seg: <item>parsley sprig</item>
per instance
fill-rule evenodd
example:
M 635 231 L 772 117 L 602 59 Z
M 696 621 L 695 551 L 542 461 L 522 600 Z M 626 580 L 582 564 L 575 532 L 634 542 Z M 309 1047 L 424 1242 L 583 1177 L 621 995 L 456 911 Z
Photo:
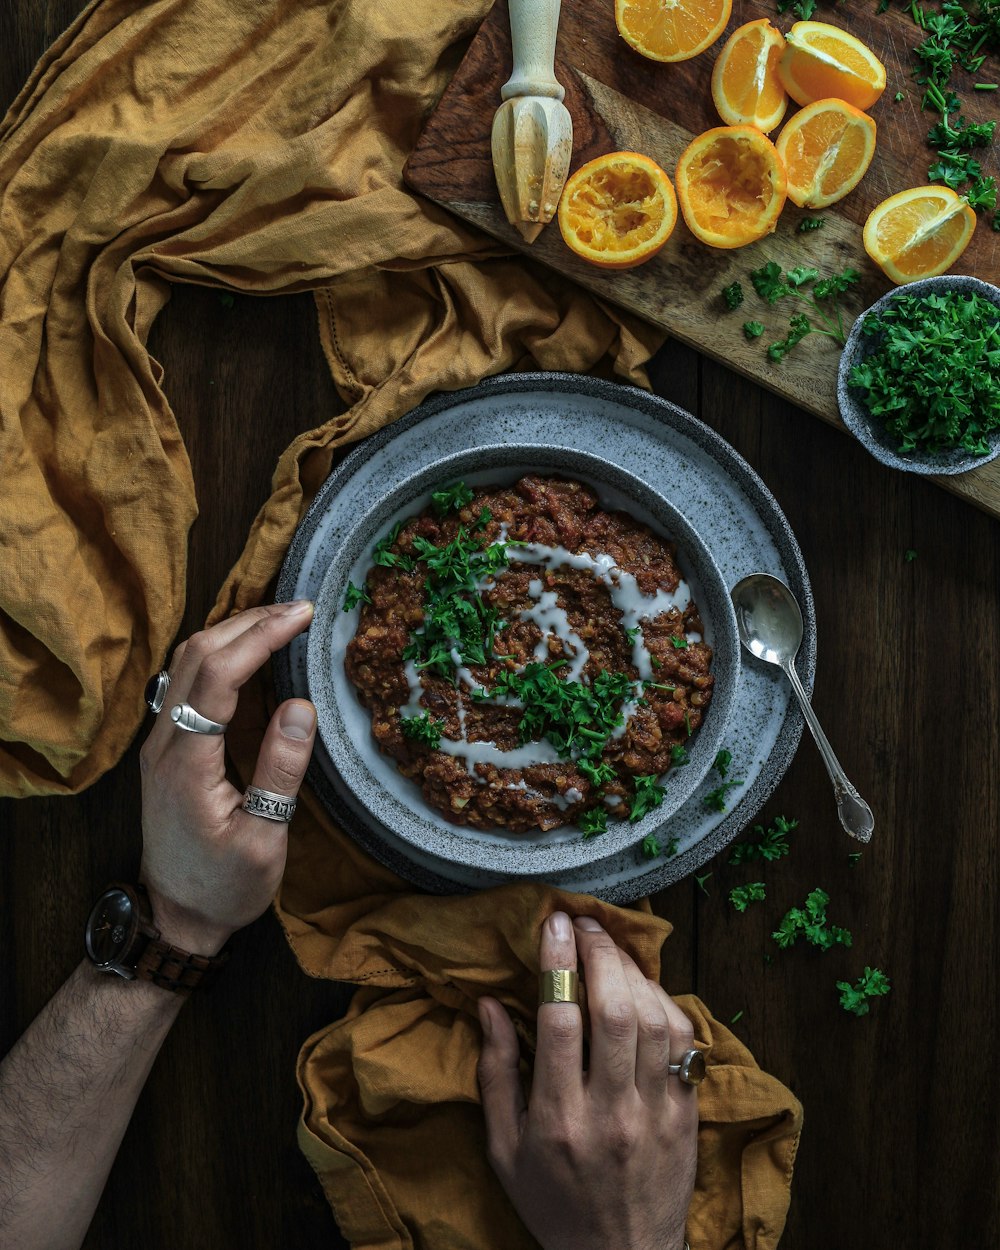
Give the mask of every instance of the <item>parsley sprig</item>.
M 772 306 L 785 297 L 793 297 L 804 302 L 806 310 L 791 316 L 787 337 L 768 346 L 768 357 L 778 362 L 809 334 L 816 333 L 829 337 L 842 346 L 846 343 L 846 333 L 839 298 L 860 279 L 859 271 L 850 267 L 822 279 L 817 268 L 804 266 L 797 266 L 783 273 L 780 265 L 772 261 L 751 272 L 751 280 L 758 295 Z
M 797 820 L 790 820 L 778 815 L 766 829 L 759 824 L 753 826 L 753 831 L 757 836 L 757 841 L 743 841 L 735 844 L 731 849 L 728 863 L 735 865 L 758 860 L 765 861 L 774 861 L 789 854 L 787 835 L 799 825 Z
M 829 924 L 825 910 L 830 900 L 827 892 L 817 888 L 808 894 L 803 908 L 791 908 L 771 936 L 780 948 L 785 949 L 793 945 L 801 935 L 809 943 L 825 951 L 838 944 L 851 947 L 853 939 L 849 930 Z
M 891 986 L 889 979 L 880 969 L 866 966 L 863 973 L 852 986 L 849 981 L 838 981 L 835 986 L 840 992 L 840 1005 L 844 1010 L 857 1016 L 868 1015 L 870 1008 L 870 999 L 886 995 L 890 992 Z
M 729 891 L 729 900 L 734 909 L 741 913 L 746 911 L 748 904 L 753 901 L 762 901 L 766 898 L 765 882 L 754 882 L 735 887 Z
M 870 413 L 896 438 L 901 452 L 962 448 L 974 455 L 984 455 L 991 449 L 987 436 L 1000 427 L 1000 308 L 978 295 L 953 291 L 921 296 L 897 295 L 880 314 L 866 316 L 861 333 L 876 341 L 873 350 L 851 370 L 848 381 Z
M 400 722 L 401 730 L 405 736 L 436 750 L 440 745 L 441 735 L 445 725 L 445 720 L 433 720 L 428 713 L 424 712 L 419 715 L 408 717 L 401 717 Z

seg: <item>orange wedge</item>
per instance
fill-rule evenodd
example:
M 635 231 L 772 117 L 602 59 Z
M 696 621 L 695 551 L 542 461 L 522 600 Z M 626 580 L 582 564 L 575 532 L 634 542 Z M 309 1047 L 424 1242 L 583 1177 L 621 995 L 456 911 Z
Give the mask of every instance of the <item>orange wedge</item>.
M 875 103 L 886 87 L 885 66 L 865 44 L 845 31 L 823 22 L 801 21 L 793 24 L 786 37 L 786 48 L 778 64 L 778 72 L 787 93 L 801 105 L 829 98 L 838 98 L 864 111 Z
M 774 145 L 760 130 L 751 126 L 716 127 L 695 138 L 679 158 L 676 174 L 677 193 L 685 223 L 697 238 L 708 245 L 720 248 L 735 248 L 754 242 L 773 231 L 786 198 L 786 180 L 783 166 Z
M 637 52 L 650 59 L 665 62 L 677 62 L 692 58 L 706 49 L 720 37 L 731 15 L 732 0 L 615 0 L 615 17 L 619 33 Z
M 776 141 L 776 148 L 785 166 L 788 197 L 799 207 L 822 208 L 839 201 L 855 187 L 868 169 L 875 151 L 876 124 L 868 115 L 839 99 L 826 99 L 805 106 L 786 123 Z
M 572 252 L 597 265 L 611 269 L 630 268 L 647 261 L 663 247 L 677 222 L 677 205 L 674 190 L 666 173 L 650 158 L 633 152 L 616 152 L 595 159 L 582 166 L 567 181 L 558 207 L 558 224 L 564 240 Z
M 929 185 L 907 189 L 892 196 L 876 206 L 867 219 L 863 233 L 865 251 L 894 283 L 901 284 L 942 274 L 956 262 L 970 242 L 976 225 L 976 215 L 965 199 L 946 186 Z
M 785 41 L 780 32 L 764 17 L 747 23 L 736 29 L 723 46 L 713 68 L 711 87 L 714 102 L 721 118 L 728 125 L 752 125 L 766 133 L 774 129 L 781 121 L 788 105 L 788 96 L 777 72 L 777 64 L 785 48 Z

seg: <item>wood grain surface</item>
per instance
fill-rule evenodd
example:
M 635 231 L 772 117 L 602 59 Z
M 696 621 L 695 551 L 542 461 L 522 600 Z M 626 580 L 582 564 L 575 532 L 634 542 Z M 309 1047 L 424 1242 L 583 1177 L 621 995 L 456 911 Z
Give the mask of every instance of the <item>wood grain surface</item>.
M 840 350 L 831 339 L 813 335 L 780 363 L 769 361 L 765 346 L 788 333 L 789 300 L 769 309 L 753 292 L 748 273 L 773 259 L 784 267 L 815 266 L 825 275 L 853 265 L 863 277 L 845 303 L 847 325 L 892 285 L 862 249 L 861 227 L 872 208 L 892 193 L 923 182 L 933 155 L 924 140 L 937 115 L 920 111 L 922 89 L 913 81 L 911 49 L 921 36 L 906 9 L 895 6 L 879 15 L 873 0 L 847 0 L 814 16 L 846 28 L 871 46 L 887 66 L 888 89 L 870 111 L 878 126 L 877 154 L 858 188 L 833 208 L 810 214 L 788 202 L 773 235 L 748 247 L 724 251 L 701 244 L 680 219 L 666 247 L 650 262 L 629 271 L 606 272 L 578 258 L 565 245 L 554 222 L 531 246 L 505 220 L 493 174 L 490 135 L 501 87 L 511 72 L 510 31 L 505 0 L 496 1 L 406 164 L 409 185 L 499 239 L 570 276 L 596 294 L 636 312 L 682 340 L 827 421 L 840 426 L 835 390 Z M 779 19 L 770 0 L 736 0 L 726 33 L 710 50 L 688 62 L 665 65 L 636 54 L 617 34 L 613 3 L 563 0 L 555 67 L 575 126 L 572 171 L 597 155 L 616 150 L 637 150 L 650 156 L 673 176 L 678 157 L 694 136 L 721 123 L 709 92 L 712 66 L 725 37 L 741 23 L 766 16 L 786 31 L 795 19 L 789 13 Z M 982 213 L 972 242 L 953 272 L 1000 280 L 1000 234 L 990 228 L 990 216 Z M 936 477 L 939 484 L 1000 517 L 1000 461 L 959 477 Z M 995 93 L 974 92 L 972 76 L 956 70 L 954 82 L 971 120 L 1000 118 Z M 721 290 L 738 279 L 748 295 L 739 314 L 726 309 Z M 746 317 L 763 321 L 768 335 L 749 344 L 740 330 Z M 982 67 L 975 80 L 998 81 L 1000 67 L 995 56 Z M 805 235 L 797 230 L 806 215 L 821 215 L 826 226 Z M 996 147 L 984 159 L 986 170 L 1000 176 Z
M 801 1097 L 806 1115 L 783 1250 L 947 1250 L 1000 1245 L 1000 1077 L 995 1059 L 1000 995 L 1000 813 L 996 779 L 1000 745 L 1000 524 L 927 483 L 882 470 L 851 440 L 712 360 L 674 341 L 654 361 L 656 390 L 709 422 L 747 458 L 774 493 L 799 538 L 812 579 L 818 624 L 817 710 L 850 776 L 871 803 L 878 823 L 872 844 L 852 868 L 819 756 L 807 739 L 764 813 L 800 819 L 791 855 L 760 874 L 715 861 L 703 894 L 694 881 L 681 882 L 652 901 L 676 926 L 665 952 L 664 983 L 674 992 L 694 990 L 740 1036 L 761 1063 Z M 226 976 L 209 996 L 188 1004 L 157 1062 L 86 1244 L 87 1250 L 133 1245 L 149 1250 L 337 1250 L 345 1245 L 293 1136 L 300 1103 L 293 1066 L 301 1041 L 344 1011 L 348 990 L 301 976 L 272 917 L 244 932 Z M 310 297 L 236 301 L 227 311 L 213 292 L 179 287 L 154 330 L 152 345 L 191 455 L 202 511 L 192 533 L 188 606 L 181 635 L 198 628 L 263 498 L 278 454 L 297 432 L 320 423 L 338 402 L 318 346 Z M 140 849 L 138 740 L 117 768 L 79 798 L 0 802 L 0 1051 L 5 1051 L 82 956 L 82 926 L 92 901 L 108 880 L 134 874 Z M 0 10 L 0 104 L 10 100 L 45 46 L 75 14 L 79 0 L 13 0 Z M 855 934 L 851 952 L 776 951 L 768 936 L 783 912 L 818 885 L 830 892 L 830 918 Z M 886 969 L 894 987 L 866 1019 L 850 1018 L 837 1007 L 835 980 L 855 977 L 867 963 Z M 768 899 L 739 916 L 725 899 L 732 885 L 764 878 Z

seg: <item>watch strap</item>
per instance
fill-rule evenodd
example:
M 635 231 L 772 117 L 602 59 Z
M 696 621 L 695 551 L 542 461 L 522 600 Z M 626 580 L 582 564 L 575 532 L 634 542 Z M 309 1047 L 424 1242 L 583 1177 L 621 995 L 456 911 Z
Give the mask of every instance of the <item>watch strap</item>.
M 150 938 L 135 965 L 135 978 L 150 980 L 159 987 L 187 996 L 192 990 L 210 985 L 231 956 L 228 947 L 212 957 L 189 953 L 157 938 Z

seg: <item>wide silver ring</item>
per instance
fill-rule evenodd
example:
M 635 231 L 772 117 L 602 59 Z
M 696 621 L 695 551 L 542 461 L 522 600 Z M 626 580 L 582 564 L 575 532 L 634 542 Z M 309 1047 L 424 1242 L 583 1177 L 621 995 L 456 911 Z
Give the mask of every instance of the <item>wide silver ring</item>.
M 181 703 L 172 708 L 170 714 L 171 719 L 178 728 L 187 732 L 206 735 L 220 735 L 225 733 L 227 725 L 212 720 L 200 714 L 189 703 Z
M 251 786 L 246 790 L 242 806 L 243 810 L 253 815 L 277 822 L 287 823 L 292 819 L 297 805 L 297 799 L 272 792 L 257 787 Z
M 705 1077 L 707 1069 L 703 1052 L 697 1049 L 689 1049 L 682 1056 L 678 1063 L 668 1065 L 668 1074 L 678 1077 L 681 1082 L 693 1086 L 700 1084 Z
M 154 714 L 158 714 L 162 708 L 171 680 L 169 673 L 165 669 L 150 678 L 146 685 L 144 692 L 144 699 L 147 705 Z

